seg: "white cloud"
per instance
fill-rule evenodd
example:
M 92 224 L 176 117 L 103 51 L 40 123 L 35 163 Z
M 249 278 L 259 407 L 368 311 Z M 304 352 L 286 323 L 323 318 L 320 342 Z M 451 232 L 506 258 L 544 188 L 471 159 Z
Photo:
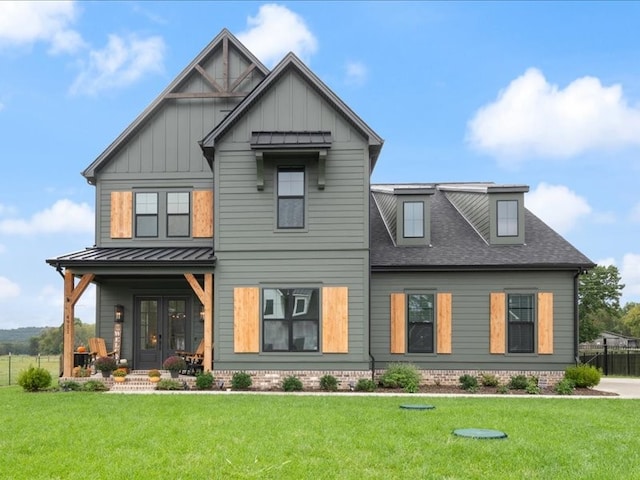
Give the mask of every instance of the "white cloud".
M 561 185 L 550 185 L 543 182 L 538 185 L 536 189 L 526 194 L 526 198 L 525 203 L 528 209 L 559 233 L 564 234 L 571 230 L 582 217 L 590 214 L 592 210 L 587 201 L 565 186 Z
M 94 230 L 94 214 L 90 206 L 85 203 L 78 204 L 66 199 L 63 199 L 56 202 L 52 207 L 36 213 L 29 220 L 8 218 L 0 221 L 0 233 L 7 234 L 61 233 L 92 233 Z
M 631 107 L 626 103 L 621 85 L 603 86 L 598 78 L 586 76 L 575 80 L 563 89 L 549 83 L 539 70 L 532 68 L 514 80 L 500 93 L 495 101 L 479 109 L 468 125 L 467 140 L 474 148 L 493 155 L 504 161 L 535 157 L 566 158 L 594 150 L 635 146 L 640 146 L 640 109 Z
M 368 70 L 365 64 L 361 62 L 349 62 L 346 66 L 346 83 L 350 85 L 354 85 L 358 86 L 362 85 L 366 82 L 368 74 Z
M 283 6 L 275 4 L 266 4 L 261 6 L 257 16 L 247 18 L 248 30 L 238 34 L 238 39 L 267 66 L 272 66 L 283 58 L 290 50 L 306 62 L 317 49 L 317 40 L 311 32 L 302 17 Z
M 625 285 L 625 296 L 633 296 L 640 297 L 640 254 L 628 253 L 623 256 L 621 272 L 622 281 Z
M 92 95 L 106 89 L 124 87 L 134 83 L 147 73 L 158 73 L 162 71 L 165 48 L 163 38 L 156 36 L 145 38 L 139 38 L 133 35 L 126 38 L 112 34 L 109 38 L 108 42 L 103 50 L 91 50 L 89 61 L 75 80 L 70 89 L 71 94 L 87 94 Z
M 69 1 L 32 2 L 28 1 L 6 1 L 0 3 L 0 47 L 27 45 L 40 41 L 50 44 L 50 53 L 73 53 L 85 45 L 82 36 L 68 26 L 76 20 L 78 12 L 76 3 Z
M 0 300 L 4 300 L 6 299 L 18 297 L 20 294 L 21 289 L 20 289 L 19 285 L 11 281 L 5 277 L 0 277 Z
M 637 203 L 632 209 L 630 213 L 629 218 L 632 222 L 640 222 L 640 203 Z

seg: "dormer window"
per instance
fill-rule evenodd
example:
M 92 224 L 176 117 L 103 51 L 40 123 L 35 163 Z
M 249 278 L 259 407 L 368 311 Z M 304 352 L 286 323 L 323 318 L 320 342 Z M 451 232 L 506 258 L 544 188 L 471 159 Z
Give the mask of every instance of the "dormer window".
M 403 236 L 406 238 L 424 238 L 424 202 L 420 201 L 405 201 L 403 204 Z
M 509 237 L 518 236 L 518 200 L 497 200 L 497 237 Z

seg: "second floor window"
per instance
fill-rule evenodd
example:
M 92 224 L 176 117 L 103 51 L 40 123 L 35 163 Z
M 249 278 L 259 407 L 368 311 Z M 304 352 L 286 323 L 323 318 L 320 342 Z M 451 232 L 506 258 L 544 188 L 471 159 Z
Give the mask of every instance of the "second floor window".
M 499 200 L 497 203 L 497 236 L 518 236 L 518 204 L 517 200 Z
M 277 174 L 277 227 L 283 229 L 304 228 L 305 224 L 304 214 L 305 208 L 305 173 L 303 168 L 279 168 Z
M 189 221 L 190 217 L 189 192 L 169 192 L 167 195 L 167 237 L 187 237 L 190 233 L 190 225 Z
M 420 238 L 424 237 L 424 202 L 403 202 L 403 215 L 404 237 L 407 238 Z
M 158 193 L 135 193 L 135 235 L 138 237 L 158 237 Z

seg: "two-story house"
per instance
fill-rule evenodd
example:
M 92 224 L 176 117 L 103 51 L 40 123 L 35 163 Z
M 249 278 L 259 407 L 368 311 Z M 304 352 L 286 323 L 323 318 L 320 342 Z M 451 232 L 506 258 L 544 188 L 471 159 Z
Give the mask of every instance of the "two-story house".
M 393 361 L 410 361 L 424 369 L 425 378 L 457 378 L 460 371 L 531 372 L 554 379 L 575 360 L 577 345 L 577 278 L 594 264 L 524 207 L 525 186 L 480 183 L 388 185 L 369 184 L 384 141 L 301 61 L 291 53 L 269 72 L 228 30 L 223 30 L 82 174 L 96 189 L 96 241 L 93 247 L 46 261 L 64 275 L 64 376 L 72 374 L 74 305 L 91 282 L 97 286 L 96 331 L 137 369 L 158 368 L 175 350 L 190 350 L 204 340 L 206 369 L 223 379 L 235 371 L 249 371 L 262 386 L 294 373 L 309 379 L 326 371 L 344 379 L 366 378 Z

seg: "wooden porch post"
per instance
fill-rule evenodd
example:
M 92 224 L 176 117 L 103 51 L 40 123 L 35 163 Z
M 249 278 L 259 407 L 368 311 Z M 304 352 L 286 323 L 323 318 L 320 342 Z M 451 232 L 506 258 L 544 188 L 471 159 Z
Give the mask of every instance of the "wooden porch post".
M 189 273 L 185 273 L 184 275 L 194 292 L 198 297 L 204 308 L 204 354 L 203 365 L 204 371 L 211 371 L 213 364 L 212 358 L 213 340 L 213 274 L 209 273 L 204 274 L 204 287 L 203 289 L 193 274 Z
M 64 276 L 64 307 L 63 330 L 63 376 L 68 377 L 72 376 L 73 364 L 74 338 L 74 310 L 75 305 L 88 286 L 94 280 L 95 274 L 87 274 L 83 275 L 78 285 L 74 288 L 74 277 L 71 270 L 66 269 Z

